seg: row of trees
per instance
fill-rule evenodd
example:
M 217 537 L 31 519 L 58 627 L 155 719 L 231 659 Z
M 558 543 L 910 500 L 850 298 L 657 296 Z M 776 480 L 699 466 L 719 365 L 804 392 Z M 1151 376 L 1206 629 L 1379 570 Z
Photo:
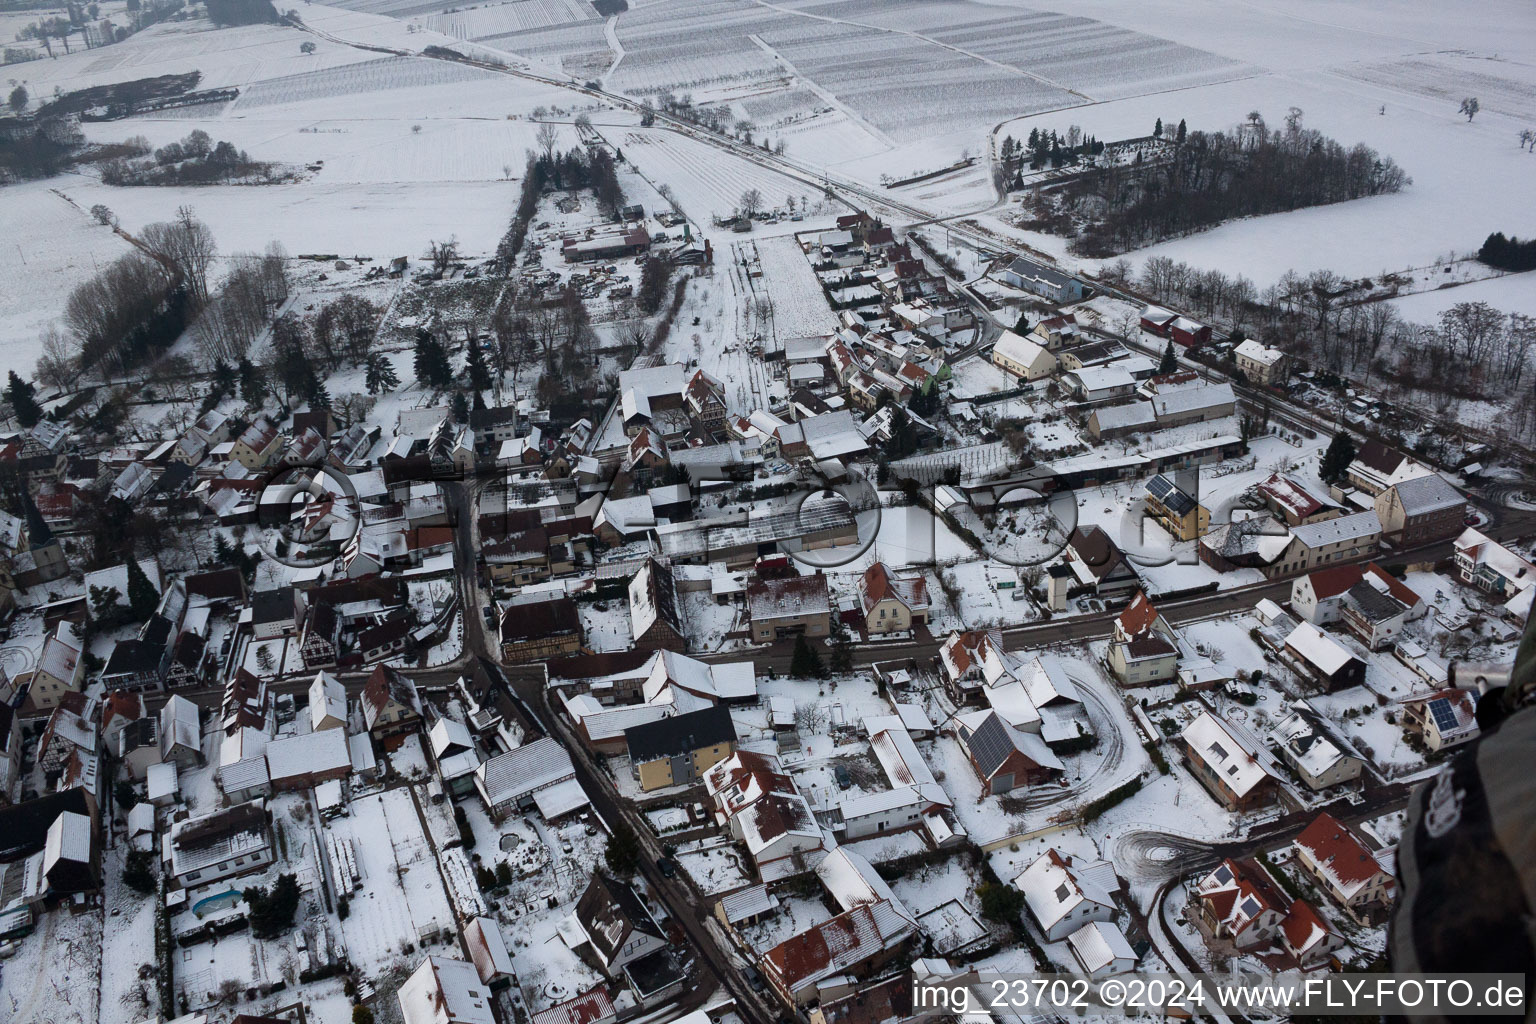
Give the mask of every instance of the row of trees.
M 1501 231 L 1489 235 L 1479 250 L 1478 259 L 1489 266 L 1513 272 L 1521 272 L 1536 269 L 1536 239 L 1521 240 L 1515 237 L 1506 237 Z
M 218 26 L 234 26 L 256 24 L 277 23 L 279 19 L 278 14 L 271 0 L 205 0 L 209 21 Z
M 220 360 L 235 362 L 246 356 L 252 344 L 266 328 L 275 312 L 288 298 L 289 286 L 285 252 L 278 243 L 272 243 L 264 254 L 238 254 L 230 259 L 230 272 L 219 291 L 207 304 L 194 324 L 194 334 L 208 363 Z
M 1293 110 L 1284 130 L 1268 132 L 1256 111 L 1234 132 L 1190 132 L 1184 144 L 1173 147 L 1166 159 L 1130 165 L 1115 163 L 1091 171 L 1064 189 L 1060 203 L 1077 227 L 1073 248 L 1084 255 L 1105 256 L 1199 231 L 1231 219 L 1292 210 L 1399 191 L 1412 181 L 1391 159 L 1360 143 L 1348 148 L 1318 132 L 1302 128 L 1300 112 Z
M 252 160 L 249 154 L 227 141 L 215 142 L 205 131 L 195 130 L 184 138 L 154 150 L 152 159 L 137 160 L 124 156 L 102 161 L 101 176 L 104 183 L 115 186 L 146 185 L 206 184 L 243 179 L 275 180 L 274 164 Z
M 1512 422 L 1521 432 L 1536 428 L 1536 377 L 1529 368 L 1536 347 L 1536 316 L 1499 311 L 1485 302 L 1458 302 L 1441 313 L 1434 323 L 1407 322 L 1389 301 L 1363 301 L 1356 296 L 1372 282 L 1349 282 L 1327 269 L 1303 275 L 1288 271 L 1279 281 L 1259 292 L 1247 278 L 1195 267 L 1163 257 L 1152 257 L 1129 284 L 1153 299 L 1235 325 L 1235 337 L 1253 336 L 1328 372 L 1376 381 L 1392 397 L 1395 389 L 1423 393 L 1444 413 L 1455 399 L 1485 399 L 1500 402 L 1517 414 Z M 1128 267 L 1120 261 L 1106 269 L 1110 279 L 1128 279 Z M 1137 328 L 1130 321 L 1122 326 L 1127 333 Z

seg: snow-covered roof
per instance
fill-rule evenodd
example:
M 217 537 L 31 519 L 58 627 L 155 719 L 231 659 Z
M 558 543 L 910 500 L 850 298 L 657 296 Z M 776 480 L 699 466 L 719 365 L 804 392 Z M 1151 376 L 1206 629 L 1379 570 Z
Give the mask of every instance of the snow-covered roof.
M 830 852 L 816 867 L 816 874 L 828 892 L 844 912 L 860 905 L 889 901 L 896 911 L 915 925 L 915 918 L 865 857 L 844 845 Z
M 1234 356 L 1246 358 L 1266 367 L 1272 366 L 1284 358 L 1285 353 L 1279 349 L 1266 347 L 1254 339 L 1246 339 L 1234 349 Z
M 1017 876 L 1014 884 L 1023 893 L 1026 904 L 1035 918 L 1047 932 L 1084 902 L 1115 909 L 1112 894 L 1077 867 L 1071 859 L 1053 848 L 1046 851 Z
M 482 982 L 489 984 L 492 980 L 513 975 L 514 967 L 500 927 L 494 919 L 478 915 L 464 927 L 464 940 Z
M 993 359 L 1003 358 L 1013 363 L 1027 367 L 1035 365 L 1035 361 L 1043 357 L 1054 363 L 1055 359 L 1046 348 L 1035 341 L 1006 329 L 994 344 Z
M 1310 549 L 1316 549 L 1329 544 L 1353 541 L 1380 534 L 1382 529 L 1380 520 L 1376 512 L 1372 510 L 1339 517 L 1329 520 L 1292 527 L 1291 534 L 1299 542 Z
M 275 739 L 267 745 L 265 753 L 270 780 L 275 781 L 299 778 L 333 772 L 350 772 L 351 757 L 344 732 L 337 728 Z
M 1536 565 L 1515 553 L 1476 528 L 1468 527 L 1455 539 L 1454 546 L 1457 555 L 1470 561 L 1474 567 L 1486 568 L 1501 577 L 1510 585 L 1523 590 L 1528 589 L 1536 579 Z
M 1308 662 L 1331 677 L 1356 657 L 1351 651 L 1310 622 L 1302 621 L 1286 638 L 1286 646 Z
M 545 737 L 483 762 L 477 772 L 486 795 L 493 805 L 499 805 L 573 776 L 574 768 L 569 752 L 557 741 L 549 737 Z
M 178 790 L 178 770 L 175 762 L 161 762 L 148 767 L 146 779 L 146 794 L 151 805 L 155 802 L 174 797 Z
M 1203 711 L 1181 732 L 1181 737 L 1191 751 L 1208 765 L 1210 769 L 1232 792 L 1241 797 L 1265 780 L 1271 778 L 1269 771 L 1257 758 L 1253 749 L 1243 740 L 1220 718 L 1208 711 Z
M 47 830 L 44 859 L 44 873 L 49 873 L 55 863 L 62 862 L 87 863 L 91 862 L 92 834 L 91 819 L 86 815 L 70 811 L 63 811 L 54 820 Z
M 727 921 L 732 924 L 768 913 L 778 908 L 780 902 L 777 896 L 769 892 L 765 884 L 757 884 L 728 894 L 720 899 L 719 906 Z
M 1432 473 L 1396 483 L 1393 487 L 1406 513 L 1410 515 L 1424 515 L 1465 505 L 1465 499 L 1460 492 L 1440 475 Z
M 321 670 L 312 682 L 309 692 L 311 730 L 318 730 L 327 719 L 335 719 L 345 724 L 347 720 L 347 697 L 345 688 L 337 678 Z
M 1233 405 L 1235 396 L 1230 383 L 1224 382 L 1212 384 L 1202 382 L 1169 390 L 1160 390 L 1150 398 L 1156 416 L 1162 418 L 1181 415 L 1200 410 Z
M 1073 953 L 1087 972 L 1091 974 L 1104 969 L 1118 960 L 1129 960 L 1133 965 L 1138 958 L 1118 926 L 1110 922 L 1095 921 L 1087 924 L 1067 937 Z
M 398 989 L 397 998 L 405 1024 L 495 1024 L 488 987 L 481 981 L 474 965 L 466 961 L 430 955 Z
M 1307 716 L 1297 709 L 1275 727 L 1275 735 L 1282 743 L 1290 760 L 1294 761 L 1305 774 L 1314 778 L 1319 778 L 1350 755 L 1341 749 Z
M 534 803 L 542 817 L 549 822 L 588 805 L 590 800 L 578 780 L 569 778 L 535 790 L 533 794 Z

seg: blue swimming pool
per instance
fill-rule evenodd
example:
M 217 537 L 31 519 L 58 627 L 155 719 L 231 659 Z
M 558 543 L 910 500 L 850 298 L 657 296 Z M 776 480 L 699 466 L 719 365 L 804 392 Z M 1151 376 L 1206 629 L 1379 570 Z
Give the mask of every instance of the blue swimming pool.
M 240 890 L 230 889 L 225 892 L 216 894 L 200 899 L 193 905 L 192 909 L 195 915 L 200 918 L 206 914 L 211 913 L 232 906 L 242 898 L 242 894 Z

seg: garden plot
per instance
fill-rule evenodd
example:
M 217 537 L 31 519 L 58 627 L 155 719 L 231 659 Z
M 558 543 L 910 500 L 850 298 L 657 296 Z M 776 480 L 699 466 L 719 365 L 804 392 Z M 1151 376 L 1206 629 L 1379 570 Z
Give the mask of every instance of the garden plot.
M 677 861 L 688 873 L 701 893 L 708 897 L 723 894 L 748 886 L 754 881 L 754 875 L 750 867 L 743 863 L 742 853 L 734 843 L 722 838 L 685 844 L 679 848 L 675 856 Z
M 428 28 L 459 39 L 480 40 L 488 37 L 594 19 L 598 17 L 591 5 L 580 0 L 515 0 L 513 2 L 429 15 L 420 20 Z
M 157 976 L 141 979 L 138 972 L 141 966 L 154 964 L 155 933 L 157 902 L 153 896 L 142 895 L 128 888 L 121 880 L 127 847 L 121 844 L 103 854 L 104 885 L 109 913 L 105 920 L 106 931 L 100 953 L 102 966 L 101 999 L 107 1007 L 122 1007 L 130 1020 L 150 1015 L 151 1007 L 159 1006 Z
M 774 330 L 779 339 L 832 334 L 839 326 L 836 316 L 827 302 L 810 264 L 795 238 L 787 236 L 733 244 L 733 252 L 750 249 L 750 253 L 742 253 L 748 258 L 755 256 L 762 275 L 748 278 L 748 282 L 756 297 L 764 298 L 771 303 Z
M 383 970 L 404 953 L 403 944 L 419 944 L 419 936 L 441 929 L 454 930 L 454 919 L 433 854 L 408 789 L 396 789 L 349 804 L 349 815 L 329 822 L 328 828 L 338 839 L 350 841 L 362 877 L 359 888 L 349 897 L 349 916 L 341 925 L 350 960 L 366 973 Z
M 101 986 L 99 982 L 102 965 L 102 917 L 99 910 L 75 915 L 62 906 L 44 913 L 36 931 L 23 940 L 16 955 L 3 962 L 0 990 L 0 1015 L 10 1024 L 98 1024 Z M 114 1018 L 122 1012 L 113 1007 L 107 1015 Z

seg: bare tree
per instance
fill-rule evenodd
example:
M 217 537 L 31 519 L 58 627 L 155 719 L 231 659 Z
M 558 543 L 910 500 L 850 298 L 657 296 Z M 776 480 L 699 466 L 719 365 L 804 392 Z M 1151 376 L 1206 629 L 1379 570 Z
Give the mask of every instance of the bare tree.
M 761 192 L 755 188 L 748 188 L 741 195 L 739 202 L 741 215 L 749 219 L 753 218 L 762 207 L 763 199 Z
M 1467 97 L 1460 102 L 1459 113 L 1466 114 L 1468 122 L 1471 122 L 1480 109 L 1480 105 L 1479 100 L 1475 97 Z
M 536 143 L 542 151 L 544 160 L 548 162 L 553 160 L 554 153 L 559 140 L 559 130 L 551 123 L 546 122 L 540 126 L 535 136 Z
M 181 206 L 174 221 L 150 224 L 142 232 L 142 239 L 156 257 L 176 268 L 200 305 L 208 299 L 207 271 L 218 250 L 213 235 L 207 225 L 197 219 L 191 207 Z
M 434 241 L 430 243 L 427 258 L 436 277 L 443 277 L 450 267 L 458 258 L 458 244 L 455 236 L 445 241 Z

